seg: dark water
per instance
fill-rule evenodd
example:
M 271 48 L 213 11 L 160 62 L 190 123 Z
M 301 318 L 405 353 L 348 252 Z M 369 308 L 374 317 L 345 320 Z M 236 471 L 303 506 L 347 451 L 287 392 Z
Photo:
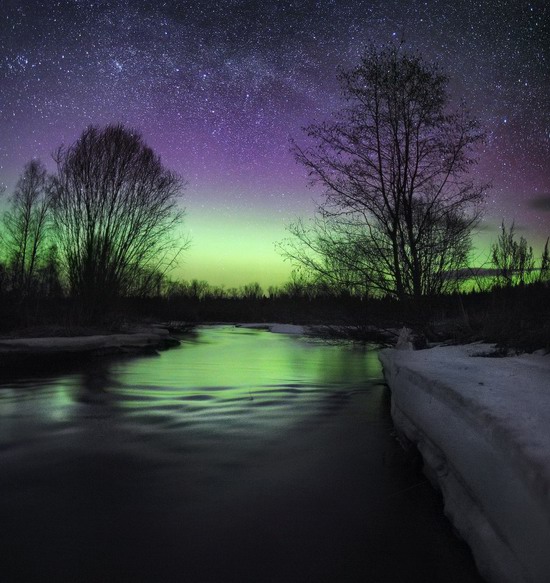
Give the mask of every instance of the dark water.
M 179 347 L 155 356 L 115 361 L 95 360 L 70 371 L 0 383 L 0 581 L 83 582 L 366 582 L 479 582 L 467 548 L 455 538 L 442 514 L 441 502 L 392 435 L 388 393 L 375 352 L 253 330 L 220 327 L 202 329 Z

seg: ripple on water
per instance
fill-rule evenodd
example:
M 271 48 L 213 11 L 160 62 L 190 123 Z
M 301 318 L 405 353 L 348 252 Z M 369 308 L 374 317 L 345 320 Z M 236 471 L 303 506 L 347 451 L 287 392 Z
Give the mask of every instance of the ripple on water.
M 175 441 L 190 438 L 186 433 L 209 433 L 220 439 L 245 433 L 257 441 L 279 435 L 308 419 L 316 419 L 342 406 L 351 387 L 361 386 L 372 374 L 373 362 L 365 351 L 348 350 L 287 336 L 227 327 L 208 327 L 185 339 L 181 346 L 162 353 L 156 358 L 140 358 L 117 361 L 99 361 L 65 375 L 15 381 L 0 387 L 0 446 L 9 443 L 11 430 L 17 426 L 17 435 L 39 428 L 41 436 L 69 427 L 90 435 L 121 431 L 137 439 L 142 432 L 158 434 L 158 447 L 166 447 L 166 434 Z

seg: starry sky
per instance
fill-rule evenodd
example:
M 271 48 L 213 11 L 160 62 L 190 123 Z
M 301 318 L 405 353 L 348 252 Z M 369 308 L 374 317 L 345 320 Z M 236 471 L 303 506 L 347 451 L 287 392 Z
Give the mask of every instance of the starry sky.
M 337 70 L 355 67 L 366 45 L 399 42 L 441 65 L 450 76 L 450 94 L 457 103 L 463 98 L 488 131 L 475 176 L 494 185 L 487 199 L 486 217 L 476 238 L 476 261 L 482 265 L 502 219 L 516 222 L 517 230 L 538 249 L 550 231 L 550 10 L 545 0 L 431 1 L 407 0 L 248 0 L 204 1 L 98 0 L 24 1 L 2 0 L 0 14 L 0 181 L 10 193 L 26 161 L 38 156 L 52 169 L 51 153 L 61 144 L 71 144 L 87 125 L 120 122 L 139 129 L 166 165 L 188 180 L 183 203 L 187 209 L 186 230 L 193 242 L 175 276 L 203 279 L 230 287 L 257 280 L 264 286 L 285 282 L 291 269 L 275 250 L 275 242 L 285 238 L 285 225 L 298 216 L 311 216 L 320 192 L 309 187 L 305 169 L 297 165 L 289 151 L 289 138 L 301 139 L 303 125 L 324 120 L 340 105 Z

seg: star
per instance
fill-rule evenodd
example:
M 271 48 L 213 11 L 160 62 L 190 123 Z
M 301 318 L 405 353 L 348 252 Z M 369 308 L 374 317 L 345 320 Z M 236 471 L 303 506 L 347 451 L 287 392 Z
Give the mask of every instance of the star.
M 228 213 L 243 224 L 253 222 L 258 226 L 249 243 L 250 250 L 264 244 L 267 231 L 273 240 L 285 237 L 284 220 L 312 212 L 319 191 L 309 189 L 305 169 L 298 167 L 289 151 L 289 138 L 302 139 L 302 126 L 326 119 L 343 104 L 337 77 L 339 71 L 354 67 L 367 44 L 401 43 L 406 50 L 419 51 L 425 59 L 439 65 L 450 77 L 449 92 L 455 106 L 463 100 L 486 129 L 487 139 L 472 175 L 494 185 L 487 203 L 488 221 L 496 226 L 503 219 L 528 225 L 539 241 L 548 234 L 550 217 L 529 205 L 536 192 L 550 192 L 548 75 L 549 47 L 546 38 L 549 17 L 546 2 L 517 3 L 513 0 L 465 1 L 458 4 L 445 1 L 391 0 L 374 4 L 371 0 L 339 0 L 197 2 L 169 0 L 158 2 L 115 0 L 108 2 L 31 0 L 5 3 L 0 23 L 0 180 L 11 190 L 26 161 L 38 156 L 52 168 L 50 155 L 61 143 L 70 144 L 87 125 L 121 122 L 138 129 L 167 165 L 190 179 L 185 200 L 190 221 L 217 221 L 220 243 Z M 272 250 L 272 239 L 266 257 L 281 279 L 289 270 Z M 201 246 L 201 228 L 196 228 L 197 247 Z M 196 251 L 196 269 L 200 269 L 200 252 Z

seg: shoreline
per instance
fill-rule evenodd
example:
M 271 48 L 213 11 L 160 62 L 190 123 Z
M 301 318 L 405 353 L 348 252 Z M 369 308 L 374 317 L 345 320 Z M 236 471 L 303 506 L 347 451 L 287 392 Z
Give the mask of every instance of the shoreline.
M 13 337 L 0 337 L 0 362 L 6 367 L 25 365 L 33 358 L 33 364 L 40 364 L 47 360 L 59 360 L 103 356 L 150 354 L 162 350 L 181 345 L 181 342 L 171 334 L 189 330 L 188 325 L 180 323 L 175 327 L 171 322 L 142 327 L 125 332 L 69 336 Z M 228 325 L 241 328 L 265 330 L 274 333 L 294 335 L 307 335 L 313 331 L 312 327 L 299 325 L 275 323 L 225 323 L 215 325 Z
M 22 363 L 31 358 L 41 360 L 47 358 L 58 360 L 67 357 L 149 353 L 179 345 L 179 341 L 171 335 L 168 329 L 160 326 L 152 326 L 123 333 L 99 334 L 80 336 L 30 337 L 0 338 L 0 358 L 4 364 L 15 364 Z

